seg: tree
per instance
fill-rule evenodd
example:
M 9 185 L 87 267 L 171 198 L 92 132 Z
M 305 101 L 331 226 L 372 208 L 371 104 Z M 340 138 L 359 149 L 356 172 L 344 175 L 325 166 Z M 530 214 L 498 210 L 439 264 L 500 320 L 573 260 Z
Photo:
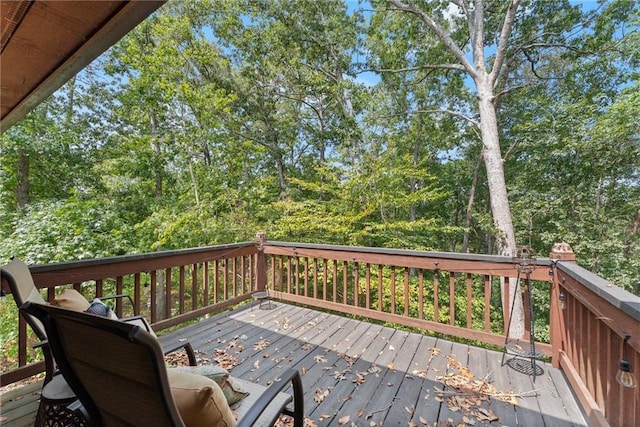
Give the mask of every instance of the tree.
M 486 3 L 482 0 L 457 0 L 449 2 L 416 2 L 406 3 L 400 0 L 389 0 L 385 3 L 375 2 L 378 11 L 392 14 L 400 12 L 410 15 L 414 20 L 408 20 L 409 25 L 418 24 L 412 35 L 413 48 L 434 50 L 439 55 L 431 54 L 430 61 L 423 61 L 430 56 L 420 54 L 420 50 L 406 50 L 406 57 L 412 60 L 404 69 L 387 71 L 421 72 L 426 78 L 431 74 L 446 79 L 461 73 L 467 76 L 467 86 L 476 98 L 475 105 L 466 105 L 471 111 L 441 107 L 440 111 L 462 117 L 477 126 L 481 144 L 498 253 L 507 256 L 514 256 L 516 247 L 516 237 L 505 176 L 505 163 L 511 150 L 501 138 L 500 109 L 504 98 L 523 87 L 535 86 L 545 79 L 535 72 L 537 68 L 547 66 L 557 52 L 572 53 L 577 57 L 590 55 L 604 48 L 603 40 L 610 40 L 615 31 L 607 33 L 612 27 L 606 25 L 606 20 L 600 21 L 606 29 L 597 32 L 602 36 L 599 46 L 594 38 L 581 39 L 572 35 L 585 30 L 592 20 L 584 18 L 578 7 L 563 1 L 553 2 L 531 2 L 512 0 L 506 3 Z M 523 332 L 521 302 L 516 302 L 516 328 L 509 333 L 519 337 Z M 530 66 L 534 74 L 526 81 L 521 80 Z M 613 14 L 621 16 L 619 9 L 626 9 L 618 5 Z

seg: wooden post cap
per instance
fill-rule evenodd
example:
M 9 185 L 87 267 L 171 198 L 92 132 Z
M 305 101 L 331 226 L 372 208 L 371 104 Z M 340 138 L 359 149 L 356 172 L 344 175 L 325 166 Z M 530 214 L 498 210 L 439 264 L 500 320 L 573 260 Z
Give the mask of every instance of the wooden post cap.
M 569 261 L 574 262 L 576 261 L 576 257 L 570 245 L 564 241 L 560 243 L 554 243 L 554 244 L 550 253 L 549 258 L 562 261 Z

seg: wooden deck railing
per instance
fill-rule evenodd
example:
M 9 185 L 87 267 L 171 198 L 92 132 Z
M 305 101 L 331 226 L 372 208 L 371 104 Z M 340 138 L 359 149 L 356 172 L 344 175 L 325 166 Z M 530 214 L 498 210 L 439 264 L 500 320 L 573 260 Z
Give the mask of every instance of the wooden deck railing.
M 640 298 L 609 283 L 602 278 L 582 268 L 573 262 L 559 262 L 555 278 L 557 285 L 552 299 L 566 301 L 564 310 L 558 303 L 553 309 L 552 322 L 558 324 L 553 328 L 556 332 L 552 339 L 554 349 L 553 363 L 563 369 L 574 390 L 594 425 L 631 426 L 640 424 L 640 387 L 632 388 L 622 387 L 615 379 L 621 358 L 626 358 L 630 363 L 636 379 L 640 379 Z M 629 341 L 623 342 L 624 336 L 629 336 Z
M 373 248 L 361 248 L 337 246 L 325 246 L 270 242 L 264 249 L 268 263 L 268 286 L 275 297 L 288 301 L 468 339 L 500 346 L 504 346 L 509 310 L 504 311 L 502 307 L 510 307 L 501 300 L 500 280 L 515 282 L 519 275 L 512 258 L 452 253 L 407 251 Z M 548 303 L 550 291 L 549 259 L 537 260 L 538 266 L 531 274 L 533 292 Z M 551 355 L 551 344 L 537 341 L 537 347 L 546 355 Z M 520 286 L 525 279 L 521 273 Z
M 247 243 L 172 251 L 34 266 L 30 268 L 36 286 L 46 293 L 45 300 L 50 301 L 65 288 L 74 288 L 90 299 L 97 297 L 126 293 L 132 297 L 134 308 L 118 300 L 114 308 L 119 317 L 140 313 L 152 322 L 154 330 L 159 331 L 239 303 L 250 298 L 256 287 L 256 265 L 259 257 L 256 243 Z M 27 353 L 32 351 L 26 321 L 15 313 L 18 324 L 18 369 L 7 370 L 3 366 L 0 385 L 5 385 L 44 371 L 44 363 L 27 363 Z
M 267 285 L 276 298 L 340 312 L 503 346 L 508 322 L 508 294 L 500 300 L 500 280 L 513 281 L 518 275 L 513 259 L 504 257 L 448 253 L 424 252 L 269 242 L 264 249 L 268 265 Z M 623 388 L 615 379 L 621 357 L 628 359 L 637 379 L 640 367 L 640 298 L 608 283 L 603 279 L 578 266 L 572 252 L 564 245 L 558 253 L 552 252 L 549 258 L 536 260 L 536 269 L 531 273 L 532 289 L 536 304 L 547 302 L 549 309 L 550 345 L 538 342 L 537 347 L 551 357 L 554 365 L 564 370 L 577 396 L 594 425 L 630 426 L 640 424 L 640 388 Z M 626 335 L 631 337 L 626 341 L 623 355 L 623 340 Z
M 157 331 L 225 308 L 251 298 L 253 291 L 268 288 L 272 297 L 292 302 L 500 346 L 504 345 L 509 296 L 501 297 L 501 282 L 514 283 L 519 274 L 512 258 L 496 256 L 304 244 L 266 241 L 261 234 L 258 241 L 221 246 L 37 266 L 31 268 L 37 286 L 46 290 L 49 300 L 63 287 L 73 286 L 89 298 L 131 289 L 136 311 L 150 318 Z M 623 336 L 630 335 L 624 353 L 636 375 L 640 369 L 640 299 L 614 286 L 577 265 L 571 253 L 561 252 L 538 260 L 530 277 L 534 303 L 549 305 L 548 335 L 538 330 L 536 347 L 552 358 L 553 365 L 562 367 L 594 425 L 637 425 L 640 421 L 640 389 L 623 388 L 614 379 L 623 353 Z M 20 368 L 1 373 L 1 384 L 10 383 L 42 369 L 38 364 L 25 364 L 28 347 L 25 322 L 20 320 L 19 336 Z M 116 313 L 126 316 L 128 308 L 117 304 Z M 563 310 L 560 299 L 567 304 Z

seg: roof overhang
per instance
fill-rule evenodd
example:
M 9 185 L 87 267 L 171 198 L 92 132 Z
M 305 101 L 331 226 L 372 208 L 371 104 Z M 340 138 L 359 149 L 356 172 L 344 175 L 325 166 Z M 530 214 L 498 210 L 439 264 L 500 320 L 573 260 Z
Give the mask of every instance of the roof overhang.
M 98 1 L 57 1 L 1 0 L 0 5 L 1 22 L 0 67 L 0 132 L 4 132 L 106 50 L 163 4 L 166 0 Z

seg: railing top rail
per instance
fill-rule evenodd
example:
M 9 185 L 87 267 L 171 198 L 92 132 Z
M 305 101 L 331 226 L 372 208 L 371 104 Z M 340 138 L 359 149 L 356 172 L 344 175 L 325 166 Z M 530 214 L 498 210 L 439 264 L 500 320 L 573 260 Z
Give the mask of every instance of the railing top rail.
M 608 281 L 573 262 L 565 262 L 559 261 L 557 264 L 558 270 L 580 283 L 600 297 L 636 320 L 640 322 L 640 297 L 637 296 L 619 287 L 612 284 Z
M 30 266 L 31 273 L 36 273 L 45 271 L 49 272 L 53 271 L 98 266 L 102 266 L 121 263 L 183 256 L 188 255 L 200 254 L 208 252 L 219 252 L 227 250 L 231 250 L 245 247 L 256 246 L 254 241 L 229 244 L 192 248 L 184 249 L 159 251 L 148 253 L 116 256 L 83 260 L 76 260 L 58 263 L 40 264 Z
M 316 244 L 298 243 L 275 241 L 267 241 L 264 246 L 316 249 L 337 251 L 371 253 L 389 255 L 399 255 L 430 258 L 435 258 L 451 260 L 488 262 L 509 264 L 513 265 L 514 262 L 513 257 L 494 255 L 478 254 L 447 252 L 423 251 L 403 249 L 380 248 Z M 536 258 L 536 265 L 542 267 L 547 267 L 553 264 L 549 258 Z

